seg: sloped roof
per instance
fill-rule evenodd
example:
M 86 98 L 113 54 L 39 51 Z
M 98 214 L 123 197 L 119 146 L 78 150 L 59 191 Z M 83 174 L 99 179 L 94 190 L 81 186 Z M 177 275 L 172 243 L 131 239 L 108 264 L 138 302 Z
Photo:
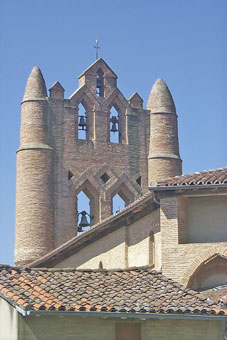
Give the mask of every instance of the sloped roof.
M 123 225 L 125 225 L 125 220 L 131 213 L 135 214 L 143 209 L 149 212 L 158 208 L 158 205 L 154 202 L 153 197 L 153 193 L 150 192 L 140 197 L 132 203 L 127 206 L 123 209 L 100 222 L 92 226 L 78 235 L 61 245 L 57 248 L 38 259 L 27 265 L 27 266 L 32 267 L 53 266 L 54 263 L 58 262 L 62 259 L 64 259 L 71 254 L 75 252 L 89 242 L 94 239 L 105 233 L 112 232 Z M 120 222 L 124 220 L 123 224 Z
M 86 270 L 66 269 L 62 270 L 56 269 L 22 269 L 5 266 L 0 267 L 0 296 L 15 307 L 17 306 L 25 310 L 34 310 L 81 311 L 145 313 L 169 313 L 206 314 L 224 315 L 225 311 L 221 309 L 211 301 L 202 296 L 198 293 L 188 289 L 148 267 L 134 268 L 126 270 Z
M 142 97 L 137 93 L 139 92 L 137 92 L 133 93 L 129 98 L 129 101 L 135 98 L 137 98 L 143 102 L 143 101 Z
M 199 185 L 203 186 L 216 185 L 227 185 L 227 168 L 219 168 L 221 169 L 207 170 L 200 172 L 196 172 L 192 174 L 188 174 L 174 177 L 159 181 L 153 186 L 149 188 L 151 189 L 156 189 L 165 187 L 168 191 L 168 187 L 187 186 Z
M 211 298 L 214 302 L 219 304 L 220 305 L 224 307 L 222 308 L 227 308 L 227 282 L 226 284 L 219 286 L 203 291 L 202 290 L 202 294 L 203 296 Z
M 100 58 L 96 60 L 83 72 L 83 73 L 78 76 L 78 78 L 80 78 L 85 74 L 89 72 L 94 66 L 96 64 L 105 64 L 106 66 L 112 74 L 114 76 L 112 77 L 118 78 L 117 76 L 105 61 L 101 58 Z

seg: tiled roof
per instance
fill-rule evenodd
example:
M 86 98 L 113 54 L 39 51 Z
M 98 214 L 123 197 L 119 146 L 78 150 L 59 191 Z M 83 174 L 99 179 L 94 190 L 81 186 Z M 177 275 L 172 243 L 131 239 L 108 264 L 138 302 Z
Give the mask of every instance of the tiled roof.
M 25 310 L 35 310 L 82 311 L 144 313 L 175 313 L 224 315 L 225 311 L 206 298 L 202 296 L 198 293 L 188 289 L 148 267 L 134 268 L 126 270 L 84 270 L 66 269 L 62 270 L 58 269 L 20 269 L 7 266 L 0 267 L 0 296 L 14 306 L 17 306 Z
M 156 188 L 161 187 L 187 186 L 200 185 L 202 186 L 207 185 L 221 185 L 226 184 L 227 186 L 227 168 L 220 168 L 222 169 L 208 170 L 180 176 L 177 176 L 160 181 L 155 185 Z
M 227 309 L 227 283 L 221 286 L 215 287 L 208 290 L 202 292 L 202 296 L 203 294 L 206 298 L 207 297 L 211 298 L 214 302 L 219 304 L 219 306 L 223 306 L 222 307 Z
M 29 267 L 44 266 L 48 263 L 48 267 L 52 266 L 56 258 L 63 256 L 65 259 L 65 254 L 70 252 L 83 243 L 86 243 L 88 239 L 95 237 L 102 232 L 109 230 L 109 232 L 115 231 L 113 225 L 116 221 L 119 226 L 120 217 L 121 219 L 127 218 L 128 214 L 138 211 L 142 210 L 146 206 L 149 211 L 156 209 L 158 206 L 153 199 L 154 195 L 152 192 L 148 192 L 118 212 L 108 217 L 102 221 L 92 226 L 63 244 L 57 248 L 38 259 L 34 261 L 28 265 Z M 52 262 L 45 262 L 50 261 Z

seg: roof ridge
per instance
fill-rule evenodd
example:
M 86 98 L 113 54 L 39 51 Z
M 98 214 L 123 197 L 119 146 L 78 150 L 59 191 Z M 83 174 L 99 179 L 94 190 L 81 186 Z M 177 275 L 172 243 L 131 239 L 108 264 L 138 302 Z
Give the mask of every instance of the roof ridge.
M 225 168 L 220 168 L 208 170 L 204 170 L 202 171 L 189 174 L 185 174 L 167 178 L 152 183 L 152 186 L 149 187 L 150 190 L 154 190 L 155 191 L 159 189 L 164 189 L 170 187 L 172 188 L 181 187 L 199 186 L 201 187 L 213 185 L 217 185 L 221 187 L 226 186 L 227 182 L 227 167 Z
M 213 169 L 198 171 L 192 173 L 188 173 L 176 176 L 166 178 L 159 181 L 157 181 L 157 183 L 161 183 L 171 179 L 175 179 L 193 175 L 197 174 L 201 174 L 209 172 L 212 172 L 220 170 L 220 171 L 225 170 L 223 171 L 227 170 L 227 165 L 226 167 Z
M 123 272 L 138 271 L 140 272 L 146 270 L 151 271 L 155 273 L 160 274 L 162 274 L 155 270 L 154 270 L 153 266 L 151 266 L 147 265 L 138 267 L 139 266 L 134 266 L 127 268 L 117 268 L 109 269 L 101 268 L 103 269 L 98 268 L 90 269 L 77 268 L 73 267 L 59 268 L 60 267 L 55 268 L 39 267 L 35 268 L 25 267 L 21 267 L 6 265 L 1 265 L 0 263 L 0 272 L 3 270 L 14 270 L 20 273 L 25 272 L 37 271 L 37 272 L 41 271 L 46 272 Z

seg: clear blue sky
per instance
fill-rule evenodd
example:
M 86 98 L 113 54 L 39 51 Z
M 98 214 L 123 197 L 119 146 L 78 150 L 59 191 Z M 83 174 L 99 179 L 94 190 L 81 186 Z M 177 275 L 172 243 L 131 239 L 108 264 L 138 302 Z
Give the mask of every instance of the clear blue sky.
M 38 0 L 1 0 L 0 5 L 0 72 L 0 110 L 1 114 L 0 149 L 0 263 L 13 263 L 16 162 L 16 151 L 19 145 L 20 105 L 27 78 L 33 66 L 37 65 L 41 68 L 48 88 L 56 81 L 60 81 L 66 91 L 66 98 L 74 92 L 77 87 L 77 76 L 95 60 L 95 40 L 98 38 L 101 46 L 100 55 L 105 60 L 118 76 L 118 86 L 127 99 L 137 90 L 146 103 L 151 88 L 157 77 L 162 77 L 169 87 L 174 98 L 179 118 L 179 132 L 181 156 L 183 160 L 183 172 L 187 173 L 227 166 L 226 112 L 227 104 L 227 0 L 113 0 L 89 0 Z

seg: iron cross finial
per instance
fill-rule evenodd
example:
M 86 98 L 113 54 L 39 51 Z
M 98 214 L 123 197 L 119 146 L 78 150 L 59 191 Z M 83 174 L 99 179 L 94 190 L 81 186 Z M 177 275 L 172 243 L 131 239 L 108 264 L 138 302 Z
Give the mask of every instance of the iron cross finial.
M 98 40 L 96 40 L 96 46 L 93 47 L 96 49 L 96 61 L 98 58 L 98 49 L 100 49 L 100 47 L 98 45 Z

